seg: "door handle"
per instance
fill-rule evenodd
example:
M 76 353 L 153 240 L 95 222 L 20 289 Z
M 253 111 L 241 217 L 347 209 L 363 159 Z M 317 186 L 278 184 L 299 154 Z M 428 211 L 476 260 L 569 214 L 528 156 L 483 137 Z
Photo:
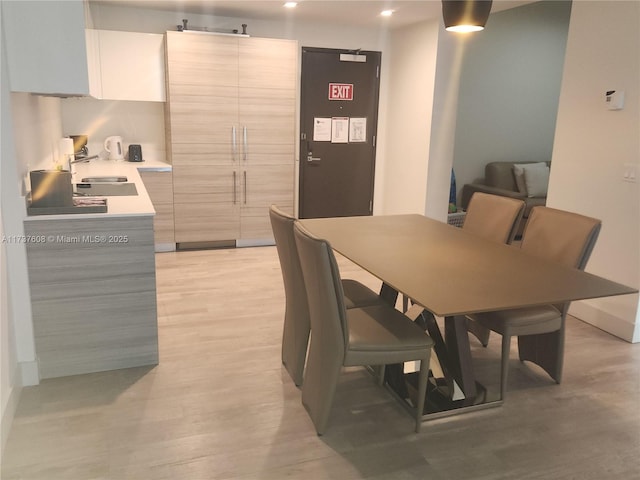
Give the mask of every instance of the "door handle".
M 321 160 L 321 158 L 319 157 L 313 157 L 311 152 L 307 156 L 307 162 L 311 163 L 316 162 L 320 162 Z
M 243 160 L 246 164 L 247 160 L 248 140 L 247 133 L 247 127 L 243 125 Z
M 236 205 L 237 201 L 237 190 L 236 183 L 237 185 L 236 178 L 236 171 L 233 171 L 233 204 Z
M 236 127 L 232 125 L 232 161 L 236 162 L 237 154 L 237 146 L 236 131 Z
M 247 174 L 246 169 L 243 173 L 244 181 L 243 180 L 244 185 L 244 189 L 243 187 L 244 193 L 244 202 L 245 206 L 247 203 Z

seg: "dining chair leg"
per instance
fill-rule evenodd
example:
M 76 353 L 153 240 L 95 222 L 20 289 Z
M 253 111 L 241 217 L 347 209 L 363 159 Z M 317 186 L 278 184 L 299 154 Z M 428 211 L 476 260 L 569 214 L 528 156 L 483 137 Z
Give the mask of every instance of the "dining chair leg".
M 304 368 L 307 351 L 307 346 L 309 339 L 309 328 L 304 328 L 296 325 L 293 319 L 285 317 L 285 323 L 283 331 L 282 350 L 282 362 L 292 378 L 296 386 L 300 387 L 303 382 Z
M 521 361 L 529 361 L 538 365 L 544 370 L 559 384 L 561 383 L 563 367 L 565 326 L 564 323 L 559 331 L 549 333 L 523 336 L 518 336 L 518 341 L 519 357 Z
M 425 359 L 421 360 L 418 381 L 418 397 L 416 407 L 416 433 L 419 433 L 421 428 L 425 402 L 426 398 L 426 393 L 428 381 L 428 376 L 430 360 L 430 355 Z
M 479 340 L 483 347 L 487 347 L 491 331 L 491 330 L 478 323 L 467 318 L 466 320 L 467 330 L 475 336 Z
M 315 340 L 312 332 L 306 365 L 304 381 L 302 385 L 302 403 L 312 420 L 318 435 L 322 435 L 326 429 L 343 363 L 343 358 L 340 354 L 324 351 L 317 338 Z
M 501 395 L 501 400 L 505 399 L 508 374 L 509 361 L 511 341 L 511 335 L 503 334 L 502 339 L 502 347 L 501 370 L 501 385 L 500 389 Z

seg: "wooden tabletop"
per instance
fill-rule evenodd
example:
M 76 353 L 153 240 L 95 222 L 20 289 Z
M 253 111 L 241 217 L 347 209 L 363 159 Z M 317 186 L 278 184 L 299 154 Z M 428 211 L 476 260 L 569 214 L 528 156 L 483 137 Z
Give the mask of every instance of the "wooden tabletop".
M 522 252 L 516 247 L 494 243 L 460 229 L 420 215 L 392 215 L 384 216 L 349 217 L 301 220 L 302 225 L 314 235 L 327 240 L 335 250 L 400 292 L 406 295 L 436 316 L 450 316 L 564 302 L 568 301 L 635 293 L 639 290 L 591 274 L 537 258 Z

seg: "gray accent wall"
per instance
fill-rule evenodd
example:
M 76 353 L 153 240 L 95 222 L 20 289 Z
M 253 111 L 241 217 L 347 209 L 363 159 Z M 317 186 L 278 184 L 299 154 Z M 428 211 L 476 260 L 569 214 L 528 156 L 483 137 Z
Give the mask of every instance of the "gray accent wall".
M 543 1 L 496 13 L 491 15 L 484 31 L 468 36 L 462 60 L 455 138 L 453 167 L 456 175 L 459 201 L 463 185 L 484 177 L 484 166 L 491 161 L 547 161 L 551 160 L 571 7 L 570 1 Z

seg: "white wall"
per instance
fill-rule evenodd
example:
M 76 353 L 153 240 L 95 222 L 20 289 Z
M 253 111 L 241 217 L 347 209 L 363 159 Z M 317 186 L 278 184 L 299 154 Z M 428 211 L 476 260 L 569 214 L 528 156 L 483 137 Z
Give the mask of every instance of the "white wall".
M 23 221 L 26 216 L 26 206 L 25 195 L 30 189 L 28 182 L 28 174 L 29 170 L 54 168 L 55 162 L 61 160 L 59 153 L 59 143 L 62 136 L 60 116 L 60 102 L 58 98 L 36 96 L 25 93 L 7 93 L 7 97 L 2 104 L 8 108 L 2 114 L 2 124 L 8 123 L 6 134 L 3 130 L 2 172 L 2 184 L 0 192 L 5 233 L 9 238 L 19 238 L 24 235 Z M 33 385 L 39 383 L 39 378 L 34 339 L 25 241 L 6 242 L 10 302 L 20 373 L 20 378 L 23 385 Z M 3 82 L 3 90 L 8 87 L 8 83 Z
M 60 98 L 39 96 L 26 93 L 11 93 L 11 112 L 13 123 L 13 131 L 17 164 L 17 174 L 22 181 L 19 187 L 20 196 L 25 196 L 30 190 L 28 179 L 28 172 L 37 169 L 54 169 L 57 163 L 64 165 L 64 159 L 59 153 L 60 141 L 62 137 Z
M 624 164 L 631 164 L 640 169 L 640 1 L 590 1 L 573 3 L 560 99 L 549 189 L 548 205 L 603 219 L 603 225 L 597 244 L 586 270 L 637 288 L 640 284 L 640 198 L 637 183 L 623 182 Z M 638 295 L 623 296 L 573 303 L 571 312 L 584 320 L 630 341 L 640 341 L 640 324 L 638 320 Z M 607 111 L 605 104 L 605 91 L 614 89 L 625 90 L 625 108 L 620 111 Z
M 0 242 L 0 415 L 0 462 L 20 394 L 21 384 L 18 373 L 18 364 L 16 348 L 16 342 L 13 329 L 14 321 L 9 304 L 10 296 L 8 278 L 7 253 L 6 242 Z M 0 101 L 1 116 L 2 120 L 0 126 L 0 145 L 1 159 L 5 158 L 5 152 L 9 151 L 8 146 L 7 135 L 10 131 L 8 119 L 11 117 L 8 103 L 9 95 L 7 86 L 6 59 L 3 40 L 0 36 L 0 72 L 1 76 L 0 81 L 1 94 Z M 4 217 L 0 207 L 0 236 L 5 236 Z M 0 165 L 0 186 L 4 177 L 3 170 Z M 0 206 L 5 205 L 0 195 Z M 0 23 L 2 17 L 0 8 Z
M 436 220 L 445 221 L 448 212 L 451 172 L 453 163 L 457 118 L 457 110 L 461 72 L 461 66 L 469 36 L 444 31 L 444 25 L 440 25 L 437 55 L 437 61 L 431 129 L 430 133 L 431 141 L 428 164 L 427 191 L 425 202 L 425 215 Z
M 4 243 L 0 247 L 0 362 L 1 367 L 0 376 L 0 410 L 1 414 L 0 425 L 1 435 L 0 452 L 3 451 L 18 400 L 20 395 L 21 383 L 18 373 L 18 366 L 13 325 L 9 304 L 8 275 L 6 261 L 6 249 Z M 0 235 L 4 235 L 4 228 L 2 222 L 2 214 L 0 210 Z
M 379 116 L 385 119 L 386 129 L 382 146 L 379 145 L 379 152 L 384 148 L 385 168 L 377 170 L 378 176 L 384 177 L 383 204 L 382 214 L 416 213 L 424 214 L 427 185 L 427 171 L 429 155 L 431 123 L 435 83 L 439 22 L 433 21 L 422 23 L 394 31 L 391 36 L 390 48 L 393 52 L 386 75 L 393 100 L 389 102 Z
M 571 6 L 571 2 L 559 1 L 545 1 L 491 14 L 485 30 L 469 37 L 462 65 L 454 156 L 454 163 L 459 199 L 463 185 L 484 178 L 484 166 L 490 161 L 551 161 L 558 101 Z
M 63 135 L 88 135 L 88 150 L 90 155 L 101 154 L 108 155 L 104 149 L 104 140 L 108 137 L 113 135 L 122 136 L 125 152 L 129 144 L 141 144 L 144 160 L 165 161 L 166 156 L 164 116 L 164 103 L 158 102 L 148 102 L 97 100 L 92 98 L 70 98 L 63 99 L 61 108 L 63 129 Z

